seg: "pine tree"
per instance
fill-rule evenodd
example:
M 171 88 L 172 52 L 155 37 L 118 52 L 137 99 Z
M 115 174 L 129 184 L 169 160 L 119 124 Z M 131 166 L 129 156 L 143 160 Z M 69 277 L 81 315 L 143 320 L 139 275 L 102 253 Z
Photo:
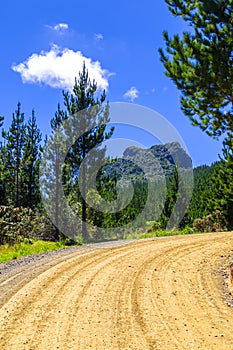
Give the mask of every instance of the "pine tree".
M 41 189 L 45 198 L 50 198 L 46 202 L 49 206 L 49 210 L 54 219 L 55 230 L 54 239 L 57 240 L 61 239 L 63 237 L 62 233 L 59 229 L 61 220 L 64 220 L 63 213 L 63 209 L 61 203 L 61 193 L 64 183 L 66 184 L 67 182 L 62 183 L 60 179 L 62 170 L 64 166 L 62 156 L 64 151 L 65 145 L 63 141 L 64 135 L 61 133 L 59 133 L 59 129 L 62 124 L 67 118 L 66 114 L 61 108 L 59 103 L 58 107 L 54 117 L 51 119 L 50 123 L 52 131 L 49 139 L 46 137 L 43 149 L 43 158 L 41 166 L 42 166 L 44 170 L 43 179 L 41 175 L 40 183 Z
M 24 142 L 23 150 L 23 154 L 21 162 L 21 175 L 22 187 L 24 190 L 24 194 L 22 200 L 23 206 L 32 208 L 32 209 L 39 205 L 40 200 L 39 185 L 39 167 L 40 159 L 42 134 L 38 128 L 34 110 L 33 109 L 32 114 L 27 123 L 26 126 Z
M 209 208 L 209 212 L 213 213 L 216 209 L 220 211 L 224 220 L 224 224 L 229 230 L 233 230 L 233 195 L 232 197 L 233 191 L 233 165 L 231 160 L 229 161 L 223 160 L 215 164 L 214 170 L 209 182 L 210 183 L 211 193 L 206 204 L 207 208 Z
M 4 117 L 0 116 L 0 127 L 4 126 L 3 125 Z
M 56 237 L 58 240 L 61 236 L 61 232 L 73 239 L 77 239 L 79 227 L 77 226 L 81 222 L 81 232 L 83 241 L 87 242 L 90 238 L 90 233 L 87 228 L 88 223 L 95 224 L 101 220 L 102 212 L 98 219 L 98 211 L 94 214 L 86 202 L 88 193 L 93 189 L 87 186 L 87 180 L 96 180 L 94 168 L 98 165 L 104 164 L 105 154 L 105 148 L 101 149 L 100 144 L 112 136 L 113 128 L 106 130 L 109 119 L 109 106 L 105 102 L 106 96 L 104 91 L 99 97 L 96 97 L 97 91 L 97 84 L 89 79 L 88 73 L 84 64 L 82 72 L 79 73 L 79 78 L 75 80 L 73 93 L 63 92 L 65 110 L 61 109 L 60 104 L 54 118 L 51 121 L 52 134 L 46 142 L 44 149 L 42 158 L 41 187 L 45 206 L 56 227 Z M 73 211 L 69 210 L 71 206 Z M 76 217 L 73 216 L 75 211 Z
M 165 229 L 167 226 L 169 219 L 170 218 L 176 202 L 177 200 L 179 185 L 179 178 L 177 166 L 175 166 L 173 175 L 170 176 L 166 178 L 167 186 L 167 194 L 163 209 L 160 217 L 158 221 L 161 222 L 161 226 Z
M 71 121 L 71 129 L 75 130 L 81 134 L 72 146 L 67 154 L 66 163 L 69 170 L 70 183 L 73 183 L 73 188 L 69 189 L 71 193 L 74 189 L 78 195 L 77 187 L 78 181 L 81 188 L 81 205 L 82 211 L 81 215 L 82 225 L 82 236 L 84 241 L 88 241 L 90 237 L 87 228 L 87 210 L 86 197 L 88 190 L 86 186 L 87 178 L 91 173 L 90 169 L 87 173 L 87 168 L 89 168 L 97 162 L 101 163 L 105 156 L 105 150 L 97 147 L 104 141 L 108 139 L 112 136 L 113 128 L 107 132 L 106 129 L 106 125 L 109 121 L 109 108 L 107 104 L 104 104 L 106 97 L 105 92 L 102 93 L 99 99 L 95 97 L 98 87 L 95 81 L 91 81 L 89 77 L 88 72 L 84 63 L 82 72 L 79 73 L 79 79 L 76 79 L 72 95 L 64 91 L 64 103 L 67 109 L 68 117 Z M 82 167 L 80 172 L 80 165 L 88 155 L 87 161 Z M 88 153 L 95 148 L 89 157 Z M 79 195 L 76 199 L 79 200 Z
M 6 198 L 5 181 L 4 171 L 5 167 L 5 158 L 4 149 L 1 141 L 0 146 L 0 205 L 5 205 L 6 203 Z
M 25 139 L 25 130 L 24 115 L 21 111 L 20 103 L 18 103 L 16 112 L 13 113 L 13 117 L 11 125 L 7 133 L 4 129 L 2 135 L 6 142 L 3 148 L 4 160 L 4 164 L 3 171 L 6 183 L 5 184 L 5 188 L 7 200 L 8 204 L 11 204 L 17 207 L 21 204 L 23 194 L 21 192 L 21 163 L 23 155 L 23 151 Z
M 3 148 L 3 144 L 1 140 L 0 145 L 0 204 L 4 204 L 5 202 L 5 197 L 4 180 L 3 174 L 4 164 Z M 4 126 L 3 125 L 4 117 L 0 116 L 0 127 Z
M 198 126 L 212 137 L 218 137 L 225 133 L 225 141 L 230 147 L 229 151 L 232 153 L 233 149 L 233 38 L 233 0 L 218 0 L 165 0 L 169 6 L 169 9 L 174 16 L 180 16 L 188 23 L 191 28 L 191 32 L 184 32 L 182 38 L 177 35 L 170 39 L 168 32 L 164 32 L 164 38 L 166 46 L 166 51 L 159 49 L 161 60 L 164 66 L 166 75 L 171 78 L 181 92 L 181 109 L 190 119 L 193 125 Z

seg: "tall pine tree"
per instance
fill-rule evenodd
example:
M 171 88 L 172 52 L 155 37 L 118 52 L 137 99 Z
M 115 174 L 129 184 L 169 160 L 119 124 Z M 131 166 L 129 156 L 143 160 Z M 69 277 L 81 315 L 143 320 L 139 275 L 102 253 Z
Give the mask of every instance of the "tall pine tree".
M 65 150 L 64 134 L 60 133 L 59 131 L 62 124 L 67 118 L 65 112 L 61 109 L 58 103 L 58 107 L 53 118 L 51 119 L 50 123 L 52 131 L 50 137 L 45 139 L 42 156 L 40 176 L 40 187 L 42 194 L 43 199 L 46 199 L 46 204 L 45 208 L 52 219 L 55 226 L 55 232 L 54 237 L 56 241 L 64 237 L 60 230 L 61 224 L 64 220 L 64 211 L 62 207 L 62 203 L 61 199 L 63 187 L 63 184 L 61 180 L 61 176 L 64 165 L 63 154 Z
M 1 140 L 0 145 L 0 205 L 3 204 L 4 204 L 5 200 L 4 180 L 3 174 L 4 164 L 3 148 L 3 144 Z M 3 125 L 4 117 L 0 116 L 0 127 L 4 126 Z
M 97 92 L 98 88 L 96 82 L 89 79 L 88 72 L 84 64 L 83 69 L 79 74 L 79 78 L 75 80 L 73 93 L 63 92 L 65 111 L 59 106 L 54 118 L 51 121 L 52 133 L 45 145 L 42 158 L 41 177 L 41 186 L 44 203 L 46 209 L 57 229 L 56 238 L 59 239 L 62 233 L 73 239 L 78 238 L 79 228 L 84 242 L 89 241 L 92 233 L 88 231 L 88 222 L 93 226 L 93 217 L 95 222 L 99 222 L 96 214 L 88 207 L 87 198 L 93 188 L 89 188 L 89 179 L 94 180 L 95 168 L 97 164 L 102 165 L 105 159 L 105 148 L 100 147 L 102 142 L 110 138 L 113 132 L 113 128 L 106 130 L 109 119 L 109 106 L 105 102 L 106 96 L 104 91 L 98 99 Z M 69 210 L 71 205 L 74 211 Z
M 24 115 L 21 111 L 20 103 L 18 103 L 16 112 L 13 113 L 13 117 L 11 125 L 8 132 L 4 130 L 3 131 L 2 135 L 5 140 L 5 146 L 3 147 L 4 161 L 3 173 L 4 173 L 6 183 L 5 184 L 5 188 L 7 200 L 7 204 L 11 204 L 17 207 L 21 205 L 22 198 L 21 187 L 22 186 L 21 179 L 21 163 L 23 155 L 23 151 L 25 139 L 25 130 Z
M 0 127 L 4 126 L 3 125 L 4 117 L 0 116 Z
M 22 186 L 24 193 L 22 200 L 22 205 L 26 207 L 34 208 L 38 206 L 40 202 L 39 181 L 39 166 L 40 162 L 41 146 L 42 134 L 38 128 L 34 110 L 33 110 L 31 116 L 28 121 L 26 125 L 24 141 L 23 150 L 23 154 L 21 162 L 21 166 Z
M 168 32 L 164 32 L 164 38 L 166 50 L 159 49 L 161 60 L 164 66 L 166 75 L 172 79 L 181 93 L 181 109 L 190 119 L 194 125 L 199 127 L 213 137 L 218 137 L 224 133 L 231 155 L 233 151 L 233 0 L 199 0 L 195 1 L 191 0 L 165 0 L 174 16 L 180 16 L 188 23 L 191 28 L 190 32 L 184 32 L 182 37 L 175 35 L 170 39 Z
M 108 106 L 105 102 L 106 98 L 105 91 L 101 94 L 100 98 L 96 97 L 96 94 L 98 87 L 95 81 L 91 81 L 89 77 L 88 72 L 84 63 L 82 72 L 79 73 L 79 78 L 75 80 L 75 84 L 73 90 L 73 95 L 66 92 L 64 94 L 64 101 L 68 115 L 73 122 L 71 128 L 81 134 L 70 149 L 67 155 L 66 163 L 69 169 L 70 182 L 73 183 L 73 190 L 71 187 L 70 191 L 76 191 L 78 200 L 80 199 L 79 195 L 81 191 L 81 204 L 82 236 L 84 241 L 88 241 L 90 237 L 87 228 L 87 208 L 86 197 L 88 190 L 86 183 L 89 172 L 87 174 L 87 167 L 89 167 L 97 161 L 100 163 L 105 157 L 105 149 L 98 149 L 98 145 L 112 136 L 113 128 L 106 132 L 106 125 L 109 121 L 109 110 Z M 85 163 L 80 172 L 80 166 L 83 161 L 94 148 L 96 149 L 89 158 L 89 162 Z M 81 188 L 79 193 L 77 189 L 78 182 Z M 85 132 L 81 132 L 83 129 Z

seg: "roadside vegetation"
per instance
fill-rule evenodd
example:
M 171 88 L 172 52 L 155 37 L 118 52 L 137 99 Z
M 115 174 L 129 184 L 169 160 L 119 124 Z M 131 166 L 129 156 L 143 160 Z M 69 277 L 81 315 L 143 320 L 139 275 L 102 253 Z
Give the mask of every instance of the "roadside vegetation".
M 5 261 L 16 259 L 25 256 L 29 256 L 33 254 L 39 254 L 67 247 L 64 242 L 56 242 L 40 241 L 42 240 L 35 241 L 31 240 L 27 243 L 26 242 L 22 243 L 10 244 L 5 244 L 0 246 L 0 263 L 7 262 Z

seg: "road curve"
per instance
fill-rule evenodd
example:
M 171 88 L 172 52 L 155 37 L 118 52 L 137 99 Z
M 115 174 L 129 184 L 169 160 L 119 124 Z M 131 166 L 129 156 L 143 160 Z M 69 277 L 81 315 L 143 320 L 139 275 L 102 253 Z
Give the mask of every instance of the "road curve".
M 184 349 L 233 350 L 233 307 L 223 298 L 226 291 L 226 282 L 222 275 L 229 259 L 233 258 L 233 233 L 218 233 L 216 234 L 192 235 L 138 241 L 116 246 L 106 246 L 88 247 L 66 253 L 51 259 L 29 264 L 5 274 L 2 272 L 0 276 L 1 305 L 0 320 L 0 350 L 53 350 L 58 349 L 93 350 L 150 350 L 154 349 L 165 350 Z

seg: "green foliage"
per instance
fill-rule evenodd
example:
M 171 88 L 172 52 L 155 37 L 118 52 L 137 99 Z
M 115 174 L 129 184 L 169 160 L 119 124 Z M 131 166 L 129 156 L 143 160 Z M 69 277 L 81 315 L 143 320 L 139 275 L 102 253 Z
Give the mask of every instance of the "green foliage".
M 191 226 L 195 219 L 206 217 L 211 213 L 217 210 L 221 211 L 222 225 L 230 230 L 233 228 L 233 202 L 232 198 L 233 188 L 232 186 L 233 182 L 233 174 L 232 163 L 222 160 L 214 163 L 210 166 L 202 166 L 194 169 L 194 187 L 192 199 L 187 212 L 187 220 Z
M 152 232 L 149 232 L 141 234 L 140 234 L 136 237 L 142 239 L 148 238 L 159 237 L 174 236 L 181 235 L 192 234 L 193 232 L 193 230 L 189 227 L 186 228 L 182 230 L 175 230 L 171 231 L 165 230 L 156 230 Z
M 183 234 L 193 234 L 194 233 L 194 229 L 188 225 L 186 226 L 180 230 L 180 233 Z
M 164 38 L 166 46 L 166 50 L 159 49 L 161 60 L 165 69 L 166 75 L 173 80 L 177 87 L 181 92 L 181 109 L 191 120 L 193 124 L 198 126 L 205 131 L 211 136 L 217 137 L 226 132 L 226 137 L 225 141 L 231 146 L 232 135 L 233 131 L 233 112 L 232 108 L 233 94 L 233 53 L 232 49 L 233 45 L 233 0 L 199 0 L 195 1 L 191 0 L 164 0 L 168 3 L 169 8 L 173 15 L 182 17 L 191 27 L 190 32 L 184 32 L 182 38 L 177 35 L 170 39 L 168 32 L 164 32 Z
M 168 221 L 172 214 L 172 211 L 177 200 L 179 186 L 178 175 L 178 170 L 175 166 L 173 176 L 171 176 L 167 177 L 167 188 L 168 190 L 166 199 L 161 216 L 159 219 L 163 228 L 165 229 L 167 225 Z
M 160 231 L 164 231 L 164 227 L 163 223 L 159 221 L 155 221 L 155 223 L 154 221 L 150 227 L 147 232 L 150 233 Z
M 209 201 L 212 210 L 220 210 L 226 226 L 229 230 L 233 230 L 233 195 L 232 197 L 233 191 L 233 163 L 230 161 L 222 161 L 217 163 L 213 172 L 213 175 L 211 179 L 211 190 L 212 194 Z
M 215 176 L 215 169 L 217 169 L 219 163 L 215 162 L 212 166 L 200 166 L 194 169 L 194 186 L 193 190 L 192 199 L 187 212 L 188 220 L 190 224 L 196 219 L 206 216 L 214 210 L 213 203 L 215 196 L 213 192 L 213 183 Z
M 4 126 L 3 125 L 4 117 L 0 116 L 0 127 Z

